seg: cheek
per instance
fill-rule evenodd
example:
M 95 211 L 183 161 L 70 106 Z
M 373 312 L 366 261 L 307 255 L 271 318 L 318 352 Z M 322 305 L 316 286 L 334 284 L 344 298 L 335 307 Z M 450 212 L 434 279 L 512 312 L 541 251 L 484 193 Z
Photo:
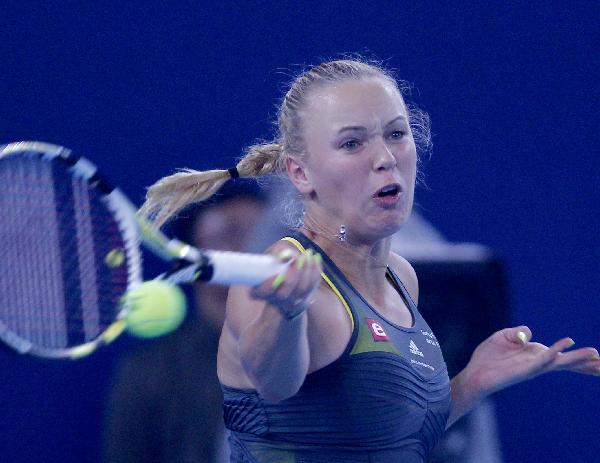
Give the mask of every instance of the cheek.
M 398 166 L 400 170 L 407 180 L 412 179 L 413 184 L 416 177 L 417 165 L 417 158 L 416 149 L 413 141 L 406 151 L 400 153 L 398 157 Z
M 322 162 L 317 165 L 311 166 L 311 181 L 318 196 L 325 196 L 332 197 L 344 195 L 345 196 L 352 193 L 356 194 L 360 188 L 361 182 L 366 178 L 365 167 L 356 158 L 337 156 L 335 154 L 330 156 L 327 162 Z
M 368 185 L 369 171 L 367 165 L 363 165 L 359 162 L 350 162 L 343 166 L 340 166 L 336 173 L 330 177 L 329 188 L 332 189 L 334 194 L 336 190 L 339 195 L 344 195 L 344 198 L 360 198 L 364 196 L 365 190 Z M 353 200 L 352 204 L 356 204 Z

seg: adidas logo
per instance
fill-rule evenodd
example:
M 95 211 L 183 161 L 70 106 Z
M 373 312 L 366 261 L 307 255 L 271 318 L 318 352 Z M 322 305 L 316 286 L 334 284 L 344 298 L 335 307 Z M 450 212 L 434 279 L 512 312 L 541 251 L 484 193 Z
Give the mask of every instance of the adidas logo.
M 411 353 L 419 356 L 424 357 L 424 355 L 419 349 L 413 340 L 411 340 L 409 344 L 409 348 Z

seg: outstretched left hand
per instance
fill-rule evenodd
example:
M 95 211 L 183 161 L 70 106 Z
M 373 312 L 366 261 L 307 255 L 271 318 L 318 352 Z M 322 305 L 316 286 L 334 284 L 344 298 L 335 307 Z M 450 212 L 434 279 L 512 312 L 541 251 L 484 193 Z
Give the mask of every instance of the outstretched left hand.
M 485 396 L 516 383 L 522 382 L 548 372 L 562 370 L 585 374 L 600 376 L 600 357 L 596 348 L 588 347 L 565 351 L 574 345 L 574 341 L 567 337 L 559 340 L 549 347 L 537 342 L 530 342 L 532 335 L 531 331 L 526 325 L 513 328 L 508 328 L 497 332 L 481 343 L 475 350 L 467 367 L 478 388 L 481 395 Z

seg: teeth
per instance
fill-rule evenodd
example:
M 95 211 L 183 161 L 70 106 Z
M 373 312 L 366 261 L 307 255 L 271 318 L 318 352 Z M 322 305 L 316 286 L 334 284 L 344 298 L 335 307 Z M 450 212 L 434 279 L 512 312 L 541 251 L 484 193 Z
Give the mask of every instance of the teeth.
M 396 186 L 388 186 L 381 189 L 378 194 L 380 196 L 396 193 L 398 191 L 398 187 Z

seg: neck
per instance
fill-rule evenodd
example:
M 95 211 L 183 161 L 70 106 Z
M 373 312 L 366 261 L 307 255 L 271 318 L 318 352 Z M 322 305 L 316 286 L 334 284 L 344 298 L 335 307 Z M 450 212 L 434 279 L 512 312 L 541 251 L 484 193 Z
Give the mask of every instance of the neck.
M 345 241 L 340 240 L 339 230 L 329 230 L 320 226 L 307 215 L 304 224 L 299 230 L 317 244 L 346 276 L 357 289 L 362 289 L 366 286 L 372 288 L 382 287 L 386 284 L 385 275 L 390 256 L 391 236 L 371 242 L 358 239 L 352 234 L 352 230 L 347 230 Z

